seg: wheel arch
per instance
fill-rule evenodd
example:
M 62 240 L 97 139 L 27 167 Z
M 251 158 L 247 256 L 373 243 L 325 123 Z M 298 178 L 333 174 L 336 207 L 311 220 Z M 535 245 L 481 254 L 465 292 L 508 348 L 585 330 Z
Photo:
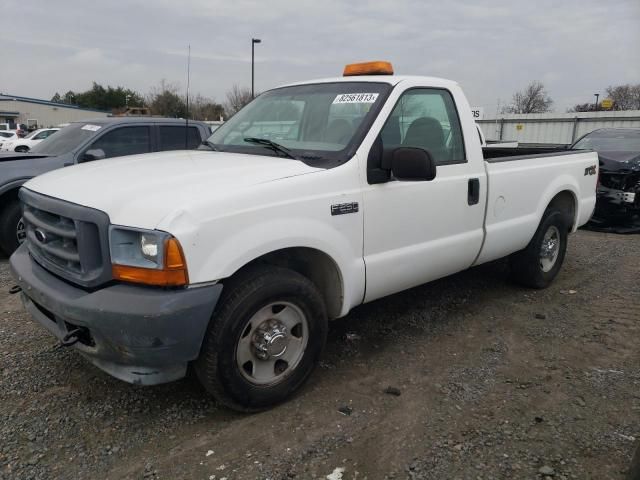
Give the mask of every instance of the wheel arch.
M 272 265 L 287 268 L 297 272 L 309 279 L 318 289 L 325 303 L 329 319 L 340 317 L 344 302 L 344 279 L 337 262 L 328 254 L 318 249 L 307 247 L 288 247 L 266 253 L 250 261 L 235 271 L 227 280 L 256 265 Z M 226 280 L 222 280 L 223 285 Z
M 13 181 L 0 187 L 0 205 L 7 205 L 10 201 L 19 199 L 18 195 L 20 188 L 28 179 L 22 179 Z
M 565 213 L 568 219 L 570 219 L 569 232 L 575 231 L 577 227 L 577 220 L 578 216 L 577 207 L 577 197 L 574 191 L 570 189 L 564 189 L 554 195 L 548 203 L 545 211 L 551 208 L 556 208 Z

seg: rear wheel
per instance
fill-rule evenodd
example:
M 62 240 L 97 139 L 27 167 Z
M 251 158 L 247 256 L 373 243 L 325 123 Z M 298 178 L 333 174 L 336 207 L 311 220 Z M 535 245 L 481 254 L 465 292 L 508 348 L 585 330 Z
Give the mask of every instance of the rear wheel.
M 543 216 L 540 224 L 533 237 L 525 249 L 514 254 L 509 258 L 512 278 L 518 283 L 533 288 L 541 289 L 548 287 L 557 275 L 562 265 L 566 253 L 569 225 L 569 220 L 563 211 L 556 209 L 548 209 Z
M 311 281 L 294 271 L 278 267 L 265 266 L 252 269 L 227 283 L 220 303 L 215 311 L 204 340 L 200 356 L 195 363 L 195 370 L 200 381 L 206 389 L 225 405 L 239 411 L 258 411 L 282 402 L 299 389 L 311 373 L 318 361 L 326 340 L 327 330 L 327 315 L 321 295 Z
M 16 199 L 10 201 L 6 207 L 0 211 L 0 247 L 7 255 L 11 255 L 25 239 L 26 233 L 19 201 Z

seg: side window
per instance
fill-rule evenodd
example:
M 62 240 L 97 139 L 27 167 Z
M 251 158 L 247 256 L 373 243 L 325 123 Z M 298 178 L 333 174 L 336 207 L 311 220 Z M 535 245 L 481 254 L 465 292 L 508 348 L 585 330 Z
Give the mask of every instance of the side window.
M 150 152 L 150 127 L 146 126 L 131 126 L 129 127 L 121 127 L 106 133 L 89 146 L 87 150 L 95 150 L 99 149 L 105 152 L 105 158 L 146 153 Z
M 51 135 L 54 131 L 44 131 L 39 133 L 32 139 L 37 140 L 41 140 L 46 138 Z
M 406 91 L 400 98 L 387 122 L 380 133 L 384 150 L 400 146 L 421 148 L 427 150 L 439 165 L 466 162 L 462 133 L 458 116 L 452 96 L 448 91 L 440 89 L 419 88 Z
M 195 149 L 201 144 L 201 137 L 197 127 L 188 127 L 188 134 L 186 136 L 185 134 L 185 127 L 179 126 L 159 126 L 160 140 L 159 150 L 162 151 L 185 149 L 185 136 L 187 137 L 187 149 Z

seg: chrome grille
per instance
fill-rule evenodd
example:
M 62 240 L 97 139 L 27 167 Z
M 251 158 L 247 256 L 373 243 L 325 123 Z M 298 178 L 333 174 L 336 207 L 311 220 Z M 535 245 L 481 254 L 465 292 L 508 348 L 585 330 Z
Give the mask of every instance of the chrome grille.
M 23 216 L 26 234 L 26 244 L 32 258 L 44 268 L 57 275 L 78 285 L 89 288 L 96 287 L 112 279 L 108 242 L 109 218 L 104 212 L 40 194 L 22 187 L 19 195 L 23 205 Z
M 62 268 L 67 269 L 77 274 L 81 274 L 83 270 L 78 248 L 76 224 L 72 219 L 36 208 L 30 205 L 24 204 L 23 217 L 25 223 L 27 239 L 30 243 L 30 248 L 46 259 Z

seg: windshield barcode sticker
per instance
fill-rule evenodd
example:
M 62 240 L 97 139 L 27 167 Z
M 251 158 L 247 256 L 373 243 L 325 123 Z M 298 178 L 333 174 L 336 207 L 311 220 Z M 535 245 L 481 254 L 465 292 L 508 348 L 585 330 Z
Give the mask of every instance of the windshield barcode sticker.
M 82 130 L 97 131 L 102 128 L 100 126 L 88 124 L 81 127 Z
M 360 103 L 374 103 L 379 95 L 378 93 L 352 93 L 350 94 L 341 94 L 337 95 L 332 104 L 337 104 Z

